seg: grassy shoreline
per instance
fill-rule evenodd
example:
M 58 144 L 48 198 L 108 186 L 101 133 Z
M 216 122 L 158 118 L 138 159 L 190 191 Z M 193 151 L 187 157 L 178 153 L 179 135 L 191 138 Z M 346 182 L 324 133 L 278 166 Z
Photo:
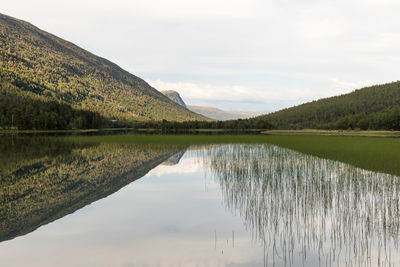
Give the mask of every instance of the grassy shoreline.
M 379 136 L 355 136 L 301 135 L 271 135 L 267 134 L 251 135 L 208 135 L 204 134 L 194 135 L 186 135 L 170 134 L 166 135 L 156 134 L 151 135 L 139 134 L 128 134 L 126 135 L 107 135 L 85 136 L 74 137 L 72 136 L 65 136 L 66 140 L 83 142 L 127 144 L 192 145 L 225 144 L 270 144 L 294 150 L 299 152 L 337 161 L 344 162 L 363 169 L 387 173 L 400 176 L 400 152 L 400 138 L 385 137 Z
M 95 133 L 106 132 L 130 131 L 144 134 L 149 133 L 153 134 L 154 133 L 173 134 L 178 133 L 183 134 L 187 133 L 188 134 L 194 133 L 198 134 L 217 133 L 223 135 L 225 132 L 228 136 L 231 133 L 247 135 L 245 133 L 251 133 L 263 135 L 300 135 L 345 136 L 386 137 L 400 137 L 400 131 L 373 130 L 323 130 L 313 129 L 291 130 L 272 130 L 250 129 L 243 130 L 227 129 L 200 129 L 176 130 L 163 132 L 161 129 L 146 129 L 124 128 L 105 128 L 103 129 L 84 129 L 62 130 L 8 130 L 0 129 L 0 135 L 3 134 L 58 134 L 56 133 L 65 134 Z
M 370 130 L 327 130 L 307 129 L 303 129 L 301 130 L 272 130 L 262 131 L 261 134 L 274 135 L 315 135 L 338 136 L 356 136 L 377 137 L 400 137 L 400 131 L 394 131 L 378 130 L 374 131 Z
M 37 134 L 56 133 L 90 133 L 92 132 L 113 131 L 134 130 L 131 128 L 105 128 L 103 129 L 80 129 L 60 130 L 10 130 L 0 129 L 0 134 Z
M 344 132 L 348 135 L 317 135 L 321 132 L 316 131 L 308 132 L 302 131 L 303 134 L 290 134 L 286 131 L 281 131 L 280 134 L 207 134 L 203 133 L 195 134 L 161 134 L 157 133 L 149 134 L 133 132 L 131 133 L 115 134 L 111 131 L 100 135 L 80 135 L 66 134 L 59 137 L 52 137 L 69 142 L 88 143 L 98 143 L 132 144 L 181 145 L 194 145 L 223 144 L 271 144 L 290 149 L 307 154 L 338 161 L 345 162 L 358 167 L 365 169 L 393 174 L 400 176 L 400 138 L 396 138 L 394 134 L 389 135 L 385 132 L 373 133 L 376 135 L 371 135 L 371 132 L 363 132 L 364 136 L 360 135 L 349 135 L 349 132 Z M 21 135 L 20 138 L 25 138 L 36 137 L 28 135 Z M 5 139 L 8 135 L 3 135 Z M 43 136 L 39 138 L 47 138 Z

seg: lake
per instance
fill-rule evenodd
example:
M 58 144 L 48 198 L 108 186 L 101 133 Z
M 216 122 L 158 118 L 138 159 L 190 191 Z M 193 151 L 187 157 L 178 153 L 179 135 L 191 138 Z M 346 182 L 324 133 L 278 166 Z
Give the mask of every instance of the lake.
M 0 181 L 0 259 L 2 266 L 329 266 L 400 266 L 399 236 L 400 230 L 400 214 L 399 139 L 380 138 L 294 136 L 123 136 L 64 137 L 26 136 L 1 136 Z

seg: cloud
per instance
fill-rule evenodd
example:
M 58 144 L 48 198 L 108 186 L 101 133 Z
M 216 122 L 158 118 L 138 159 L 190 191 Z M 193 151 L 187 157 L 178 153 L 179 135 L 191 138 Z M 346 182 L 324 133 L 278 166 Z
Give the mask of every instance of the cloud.
M 160 177 L 161 176 L 167 174 L 189 174 L 194 173 L 200 171 L 202 167 L 200 163 L 195 161 L 195 158 L 185 157 L 180 160 L 178 164 L 174 165 L 159 165 L 148 173 L 147 172 L 146 176 L 150 176 L 155 175 Z
M 150 85 L 160 91 L 165 90 L 177 90 L 187 105 L 199 105 L 214 106 L 225 109 L 238 109 L 238 105 L 242 105 L 246 103 L 249 110 L 260 111 L 269 111 L 277 108 L 270 104 L 274 102 L 278 106 L 288 102 L 291 103 L 298 99 L 302 99 L 310 97 L 309 92 L 305 90 L 299 90 L 286 88 L 286 89 L 277 90 L 273 88 L 261 88 L 242 85 L 210 84 L 205 83 L 183 82 L 169 82 L 158 80 L 146 80 Z M 282 95 L 282 90 L 286 91 L 286 93 Z
M 280 87 L 264 88 L 241 85 L 229 85 L 205 84 L 190 82 L 169 82 L 158 80 L 146 80 L 150 85 L 158 90 L 173 90 L 177 91 L 188 105 L 216 105 L 216 107 L 223 108 L 231 102 L 233 108 L 239 104 L 248 103 L 256 108 L 249 110 L 270 111 L 279 109 L 283 107 L 288 107 L 306 102 L 336 95 L 345 94 L 360 88 L 371 86 L 377 83 L 368 80 L 360 81 L 345 81 L 334 78 L 329 78 L 326 82 L 326 86 L 316 90 L 312 88 L 304 88 L 298 89 L 294 87 Z
M 329 79 L 332 84 L 332 88 L 333 88 L 336 94 L 347 93 L 354 90 L 363 88 L 364 87 L 368 87 L 376 84 L 375 82 L 367 80 L 361 81 L 351 82 L 345 81 L 341 81 L 335 78 L 331 78 Z
M 224 85 L 202 84 L 190 82 L 167 82 L 159 80 L 146 80 L 149 84 L 158 90 L 174 90 L 179 92 L 181 96 L 185 99 L 192 100 L 223 100 L 236 102 L 237 101 L 255 101 L 254 97 L 252 96 L 252 92 L 254 92 L 254 89 L 239 85 Z
M 400 63 L 400 34 L 398 27 L 400 20 L 398 13 L 400 2 L 392 0 L 339 0 L 335 1 L 321 0 L 268 0 L 206 0 L 202 1 L 180 0 L 162 1 L 116 0 L 112 2 L 101 0 L 77 1 L 15 0 L 2 2 L 2 12 L 29 21 L 45 30 L 71 41 L 94 53 L 106 58 L 147 80 L 159 89 L 175 89 L 191 104 L 215 103 L 225 109 L 273 110 L 316 99 L 343 93 L 368 85 L 399 80 L 398 67 Z
M 304 99 L 306 91 L 287 88 L 285 89 L 276 90 L 276 88 L 261 88 L 243 85 L 211 84 L 205 83 L 183 82 L 169 82 L 158 80 L 146 80 L 150 85 L 160 91 L 165 90 L 177 90 L 187 105 L 193 105 L 214 106 L 218 108 L 236 110 L 244 107 L 248 110 L 265 112 L 277 109 L 276 105 L 281 105 L 285 103 L 291 103 L 299 98 Z M 286 90 L 286 94 L 282 95 L 282 90 Z

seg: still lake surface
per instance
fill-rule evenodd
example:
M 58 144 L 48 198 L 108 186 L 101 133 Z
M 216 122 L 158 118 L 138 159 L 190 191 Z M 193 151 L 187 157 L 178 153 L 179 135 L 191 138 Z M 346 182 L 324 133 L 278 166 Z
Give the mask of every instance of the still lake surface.
M 270 144 L 215 144 L 201 145 L 123 144 L 68 142 L 55 138 L 16 138 L 2 137 L 0 207 L 0 266 L 311 266 L 400 266 L 399 234 L 400 230 L 400 180 L 398 176 L 358 168 L 346 163 L 321 158 Z

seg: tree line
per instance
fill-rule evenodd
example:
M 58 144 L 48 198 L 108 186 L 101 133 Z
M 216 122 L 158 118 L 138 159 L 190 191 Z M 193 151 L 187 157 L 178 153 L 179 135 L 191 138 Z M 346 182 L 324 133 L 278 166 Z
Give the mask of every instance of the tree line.
M 85 110 L 74 109 L 68 104 L 60 103 L 56 101 L 48 101 L 28 99 L 21 97 L 13 97 L 2 95 L 0 99 L 0 127 L 3 129 L 25 129 L 48 130 L 82 129 L 92 129 L 107 126 L 107 120 L 102 117 L 98 113 Z
M 181 122 L 162 120 L 164 121 L 151 121 L 137 122 L 133 124 L 133 128 L 140 129 L 156 129 L 165 131 L 184 130 L 209 129 L 241 130 L 260 129 L 272 129 L 273 127 L 269 122 L 264 120 L 255 122 L 249 119 L 237 119 L 239 120 L 221 121 L 189 121 Z
M 140 121 L 128 122 L 104 117 L 96 112 L 74 108 L 69 104 L 56 101 L 48 101 L 23 97 L 6 95 L 0 95 L 0 129 L 39 130 L 57 130 L 114 128 L 155 129 L 163 131 L 180 131 L 202 129 L 214 129 L 237 130 L 241 131 L 253 129 L 277 129 L 282 128 L 282 125 L 278 125 L 263 117 L 225 121 L 188 121 L 182 122 L 162 120 L 163 121 Z M 379 112 L 370 113 L 364 112 L 343 116 L 332 122 L 308 122 L 304 124 L 300 123 L 286 127 L 290 129 L 309 128 L 323 129 L 382 130 L 400 130 L 400 106 L 386 109 Z

